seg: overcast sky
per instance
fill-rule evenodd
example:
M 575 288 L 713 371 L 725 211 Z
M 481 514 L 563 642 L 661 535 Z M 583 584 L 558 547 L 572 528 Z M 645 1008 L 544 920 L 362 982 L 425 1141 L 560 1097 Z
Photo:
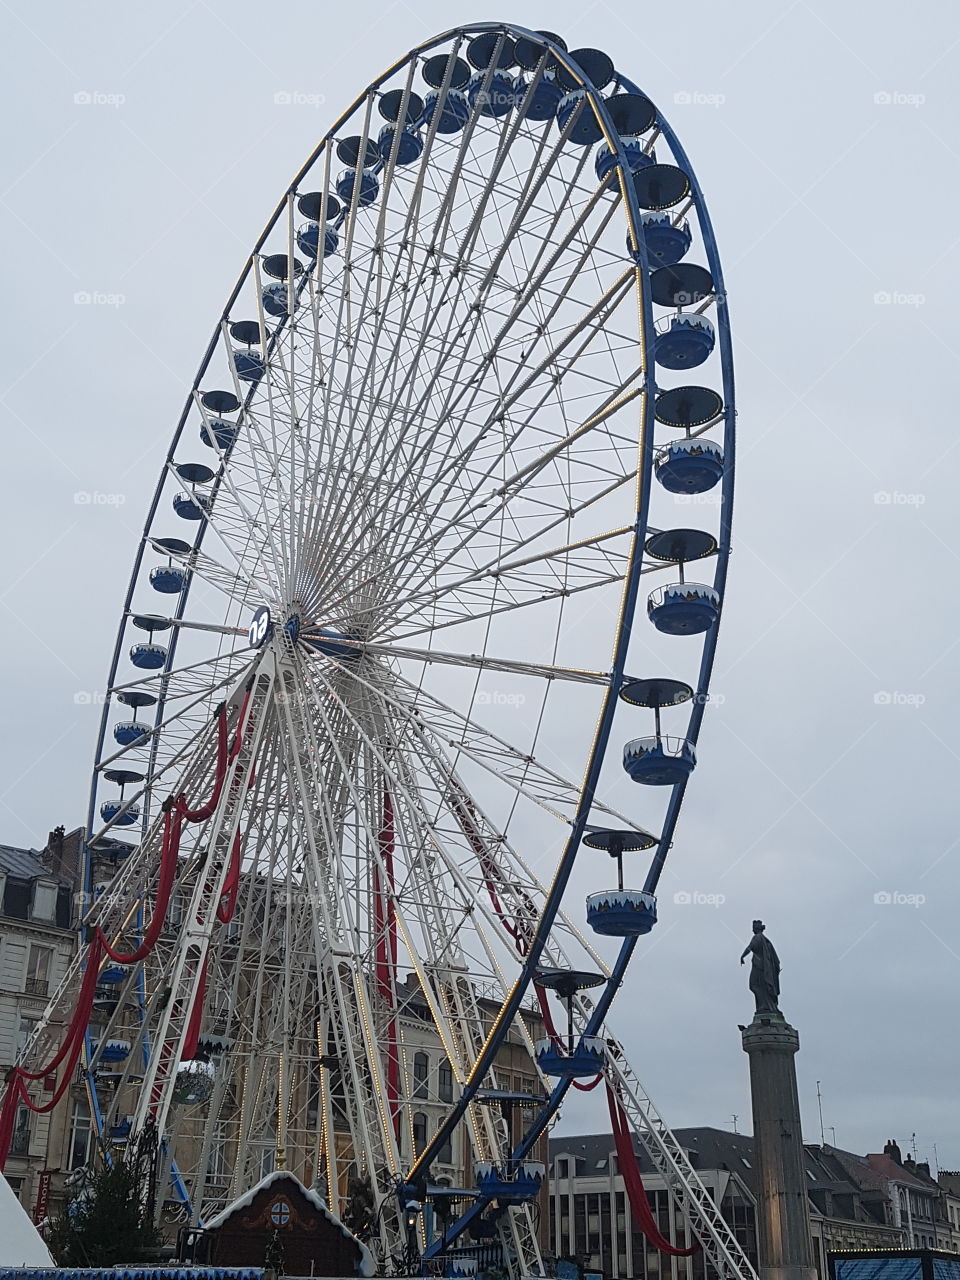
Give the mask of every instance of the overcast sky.
M 802 1034 L 798 1070 L 806 1139 L 819 1139 L 815 1081 L 821 1080 L 826 1140 L 856 1151 L 880 1150 L 890 1135 L 946 1168 L 960 1168 L 960 1108 L 957 1104 L 958 900 L 958 520 L 957 323 L 957 89 L 960 42 L 955 6 L 694 0 L 669 5 L 530 3 L 492 12 L 454 3 L 307 3 L 29 4 L 4 4 L 3 165 L 6 321 L 0 382 L 5 444 L 3 622 L 5 641 L 0 842 L 41 847 L 49 827 L 83 822 L 98 710 L 123 595 L 143 516 L 186 391 L 224 300 L 270 210 L 322 132 L 366 84 L 416 42 L 461 20 L 501 19 L 560 32 L 570 45 L 605 48 L 671 118 L 696 168 L 710 206 L 725 267 L 737 358 L 740 458 L 732 566 L 713 688 L 723 701 L 706 712 L 700 760 L 661 889 L 662 925 L 639 952 L 614 1016 L 641 1077 L 670 1124 L 750 1127 L 747 1069 L 736 1026 L 753 1012 L 739 955 L 759 914 L 782 957 L 783 1010 Z M 602 1126 L 604 1114 L 578 1098 L 562 1120 L 568 1131 Z

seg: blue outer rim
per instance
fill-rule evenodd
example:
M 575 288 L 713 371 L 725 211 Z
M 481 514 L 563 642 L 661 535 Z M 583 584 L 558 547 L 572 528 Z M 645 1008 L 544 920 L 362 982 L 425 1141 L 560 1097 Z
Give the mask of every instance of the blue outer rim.
M 631 637 L 643 563 L 643 537 L 647 529 L 652 480 L 655 384 L 654 333 L 647 258 L 634 184 L 620 183 L 640 276 L 641 325 L 644 351 L 643 414 L 640 437 L 639 502 L 611 673 L 574 821 L 541 914 L 539 930 L 513 988 L 504 1003 L 460 1098 L 406 1177 L 410 1178 L 425 1167 L 462 1117 L 493 1062 L 529 988 L 572 871 L 591 808 L 610 737 Z M 525 37 L 545 46 L 586 91 L 603 130 L 604 139 L 618 157 L 621 175 L 629 172 L 629 162 L 600 93 L 561 47 L 532 30 L 512 24 L 491 22 L 461 25 L 414 47 L 363 90 L 325 134 L 295 176 L 264 227 L 227 300 L 199 366 L 165 458 L 144 525 L 125 598 L 106 688 L 113 689 L 123 650 L 135 592 L 168 473 L 202 381 L 221 340 L 221 328 L 252 271 L 253 263 L 302 181 L 343 124 L 350 119 L 369 94 L 415 58 L 450 41 L 487 32 Z M 723 600 L 730 546 L 734 468 L 735 411 L 732 351 L 726 295 L 714 233 L 699 184 L 676 135 L 658 111 L 660 133 L 691 181 L 691 195 L 716 289 L 716 313 L 724 395 L 724 465 L 719 544 L 714 584 Z M 697 743 L 715 654 L 719 621 L 706 635 L 687 737 Z M 685 781 L 674 787 L 658 845 L 643 890 L 654 893 L 668 852 L 686 789 Z M 606 984 L 597 999 L 584 1034 L 595 1034 L 604 1020 L 636 945 L 636 938 L 625 940 Z M 568 1091 L 570 1081 L 560 1081 L 513 1154 L 515 1159 L 527 1154 Z M 108 728 L 112 697 L 105 699 L 97 738 L 87 825 L 88 837 L 95 828 L 99 767 Z M 490 1201 L 482 1197 L 427 1250 L 427 1256 L 453 1241 Z M 192 578 L 190 571 L 173 616 L 179 622 L 185 610 Z M 165 671 L 174 666 L 179 629 L 174 626 Z M 619 72 L 614 85 L 622 91 L 643 92 Z M 87 846 L 84 865 L 86 888 L 91 887 L 92 857 Z M 201 549 L 208 521 L 200 521 L 193 550 Z M 103 1126 L 95 1088 L 91 1088 L 98 1133 Z M 164 700 L 161 695 L 155 710 L 154 727 L 163 721 Z M 174 1169 L 173 1176 L 178 1193 L 186 1202 L 187 1192 Z M 143 823 L 145 832 L 150 814 L 145 804 Z M 274 332 L 275 338 L 286 321 L 281 319 Z

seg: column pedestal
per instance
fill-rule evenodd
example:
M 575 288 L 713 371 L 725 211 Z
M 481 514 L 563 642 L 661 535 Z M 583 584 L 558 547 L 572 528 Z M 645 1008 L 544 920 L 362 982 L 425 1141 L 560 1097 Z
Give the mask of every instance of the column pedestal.
M 742 1031 L 743 1050 L 749 1055 L 753 1120 L 754 1148 L 758 1182 L 757 1226 L 761 1280 L 817 1280 L 814 1262 L 794 1056 L 799 1048 L 799 1033 L 778 1013 L 758 1013 L 751 1024 Z

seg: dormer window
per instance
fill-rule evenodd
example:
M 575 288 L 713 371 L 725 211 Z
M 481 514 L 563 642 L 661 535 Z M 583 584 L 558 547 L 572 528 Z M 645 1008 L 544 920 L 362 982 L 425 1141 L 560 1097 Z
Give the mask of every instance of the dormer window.
M 34 885 L 32 917 L 35 921 L 53 924 L 56 917 L 57 895 L 57 885 L 53 882 L 42 880 L 37 880 Z

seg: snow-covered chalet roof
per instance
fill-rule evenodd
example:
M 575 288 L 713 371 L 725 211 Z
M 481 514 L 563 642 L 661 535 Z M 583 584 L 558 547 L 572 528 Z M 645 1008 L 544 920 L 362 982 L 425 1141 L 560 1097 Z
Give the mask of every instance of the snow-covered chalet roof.
M 262 1179 L 213 1218 L 203 1223 L 204 1230 L 212 1230 L 221 1226 L 236 1213 L 250 1206 L 259 1193 L 279 1182 L 293 1183 L 311 1204 L 350 1241 L 357 1245 L 361 1253 L 360 1276 L 369 1277 L 376 1275 L 376 1263 L 368 1247 L 355 1237 L 329 1209 L 324 1199 L 318 1194 L 305 1186 L 294 1174 L 287 1170 L 275 1170 Z

